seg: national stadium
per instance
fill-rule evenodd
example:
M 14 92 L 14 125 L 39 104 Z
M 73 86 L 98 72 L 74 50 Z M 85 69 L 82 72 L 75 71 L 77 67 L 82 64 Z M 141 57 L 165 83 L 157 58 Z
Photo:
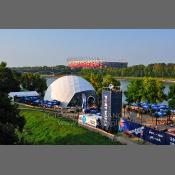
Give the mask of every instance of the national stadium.
M 128 64 L 129 63 L 125 60 L 127 59 L 117 59 L 119 60 L 113 59 L 108 59 L 110 58 L 106 59 L 97 57 L 72 57 L 67 59 L 68 67 L 73 68 L 71 69 L 78 68 L 102 68 L 106 67 L 119 68 L 126 68 Z

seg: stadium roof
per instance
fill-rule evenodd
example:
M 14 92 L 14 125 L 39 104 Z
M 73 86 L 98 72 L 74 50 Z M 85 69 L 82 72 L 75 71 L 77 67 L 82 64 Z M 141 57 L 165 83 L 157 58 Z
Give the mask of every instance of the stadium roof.
M 86 57 L 81 56 L 79 57 L 71 57 L 67 58 L 67 62 L 74 61 L 87 61 L 96 60 L 106 62 L 115 62 L 128 63 L 126 58 L 111 58 L 97 57 L 90 57 L 84 56 Z
M 92 85 L 86 80 L 81 77 L 77 76 L 69 75 L 68 76 L 64 76 L 60 78 L 59 78 L 52 83 L 48 88 L 45 94 L 44 100 L 57 100 L 61 102 L 61 106 L 63 107 L 67 107 L 67 106 L 75 94 L 80 92 L 89 91 L 95 91 Z

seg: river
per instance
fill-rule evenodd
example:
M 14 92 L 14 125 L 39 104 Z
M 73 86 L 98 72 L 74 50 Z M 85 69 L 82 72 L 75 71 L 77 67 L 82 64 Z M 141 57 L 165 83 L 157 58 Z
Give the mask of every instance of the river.
M 121 84 L 121 88 L 123 92 L 125 91 L 127 90 L 127 87 L 130 81 L 131 80 L 119 80 Z M 58 78 L 51 77 L 53 78 L 47 78 L 47 86 L 49 86 L 52 82 L 56 80 Z M 165 87 L 164 91 L 166 95 L 167 94 L 168 94 L 169 89 L 169 85 L 172 83 L 164 83 Z M 124 93 L 123 93 L 122 100 L 124 103 L 126 98 L 124 94 Z M 168 102 L 163 102 L 166 103 Z

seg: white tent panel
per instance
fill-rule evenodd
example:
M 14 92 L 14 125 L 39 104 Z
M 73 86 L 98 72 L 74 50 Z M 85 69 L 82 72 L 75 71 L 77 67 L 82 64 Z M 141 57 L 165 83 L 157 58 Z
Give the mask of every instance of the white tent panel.
M 35 91 L 25 91 L 21 92 L 10 92 L 8 95 L 8 97 L 12 98 L 13 102 L 14 101 L 14 97 L 32 97 L 39 96 L 39 94 Z
M 35 96 L 39 96 L 39 94 L 35 91 L 25 91 L 21 92 L 11 92 L 8 94 L 10 98 L 11 96 L 12 98 L 16 96 L 17 97 L 24 97 Z

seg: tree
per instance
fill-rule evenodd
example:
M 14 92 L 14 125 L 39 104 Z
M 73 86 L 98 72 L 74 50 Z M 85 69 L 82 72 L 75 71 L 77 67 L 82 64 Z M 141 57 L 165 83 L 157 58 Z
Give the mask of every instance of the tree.
M 167 118 L 167 124 L 168 126 L 168 121 L 170 121 L 171 115 L 171 110 L 169 110 L 166 112 Z
M 103 79 L 102 85 L 103 87 L 107 87 L 110 85 L 108 84 L 113 84 L 114 86 L 114 88 L 119 89 L 120 89 L 120 81 L 116 80 L 113 76 L 109 75 L 105 75 Z
M 147 101 L 153 103 L 161 102 L 165 99 L 164 88 L 165 88 L 162 82 L 158 80 L 152 78 L 148 78 L 146 76 L 143 80 L 143 92 L 142 99 L 143 101 Z
M 101 96 L 102 90 L 102 86 L 103 78 L 101 74 L 100 73 L 92 72 L 94 71 L 90 72 L 87 70 L 86 69 L 86 74 L 84 74 L 84 78 L 91 83 L 93 87 L 94 87 L 96 91 L 98 96 Z
M 168 104 L 170 108 L 175 109 L 175 83 L 169 86 L 168 100 L 169 98 Z
M 138 111 L 139 116 L 141 124 L 142 124 L 142 120 L 143 118 L 142 113 L 142 109 L 139 108 Z
M 175 98 L 173 98 L 169 100 L 168 103 L 168 104 L 171 109 L 175 109 Z
M 153 122 L 154 111 L 155 112 L 152 108 L 153 107 L 149 106 L 149 111 L 152 117 L 152 124 Z
M 154 115 L 154 116 L 156 119 L 156 125 L 157 127 L 157 123 L 159 116 L 156 112 Z
M 11 104 L 11 102 L 9 98 L 8 97 L 8 93 L 17 89 L 19 86 L 18 82 L 16 81 L 12 71 L 8 68 L 6 67 L 6 63 L 2 62 L 0 65 L 0 144 L 15 144 L 20 142 L 18 142 L 19 140 L 17 134 L 18 130 L 20 132 L 22 132 L 25 121 L 23 117 L 19 114 L 18 106 L 15 104 Z
M 7 64 L 7 63 L 2 61 L 0 65 L 1 68 L 6 68 Z
M 1 88 L 0 90 L 4 92 L 10 93 L 8 92 L 13 91 L 20 91 L 20 84 L 19 80 L 15 77 L 16 73 L 10 69 L 6 67 L 8 65 L 4 62 L 3 61 L 0 65 L 0 74 Z
M 20 116 L 18 108 L 18 106 L 14 104 L 11 104 L 9 97 L 8 99 L 8 94 L 4 92 L 0 92 L 0 115 L 1 113 L 0 122 L 0 144 L 15 144 L 19 143 L 19 140 L 17 135 L 17 131 L 22 132 L 24 124 L 25 124 L 25 119 L 22 117 L 24 116 Z
M 47 88 L 46 80 L 43 78 L 41 78 L 39 74 L 25 73 L 26 74 L 22 74 L 21 79 L 21 84 L 23 88 L 28 90 L 31 91 L 36 91 L 42 95 L 40 96 L 43 96 L 45 91 Z
M 129 103 L 134 102 L 140 102 L 142 98 L 143 94 L 143 80 L 139 80 L 141 79 L 137 80 L 132 80 L 129 84 L 127 89 L 128 90 L 124 92 L 126 97 L 126 101 Z
M 72 69 L 66 66 L 62 65 L 53 66 L 49 67 L 48 66 L 32 67 L 23 67 L 13 68 L 13 70 L 17 70 L 23 73 L 26 72 L 36 73 L 49 74 L 69 74 L 73 73 L 77 74 L 82 75 L 86 74 L 86 72 L 90 73 L 94 72 L 99 73 L 99 72 L 103 72 L 103 74 L 101 75 L 108 74 L 109 74 L 113 76 L 132 77 L 163 77 L 171 77 L 169 78 L 175 77 L 175 64 L 173 63 L 167 63 L 169 64 L 161 63 L 156 63 L 154 64 L 150 64 L 146 66 L 142 65 L 143 64 L 130 66 L 126 68 L 113 68 L 109 67 L 93 69 L 82 69 L 80 68 Z
M 111 84 L 115 85 L 113 86 L 117 88 L 120 86 L 120 82 L 110 75 L 106 75 L 103 74 L 103 70 L 99 70 L 83 69 L 85 70 L 81 70 L 81 72 L 86 80 L 88 80 L 92 85 L 96 91 L 98 98 L 98 103 L 99 105 L 101 101 L 102 91 L 104 87 L 108 87 L 110 83 Z M 104 77 L 102 76 L 104 75 Z
M 124 92 L 126 97 L 126 100 L 128 103 L 133 102 L 147 101 L 153 103 L 162 102 L 165 98 L 166 97 L 164 93 L 164 88 L 165 88 L 162 82 L 158 80 L 151 78 L 149 78 L 145 77 L 144 79 L 134 80 L 132 80 L 128 86 L 127 91 Z
M 175 83 L 171 85 L 170 84 L 169 89 L 168 98 L 170 99 L 175 98 Z

